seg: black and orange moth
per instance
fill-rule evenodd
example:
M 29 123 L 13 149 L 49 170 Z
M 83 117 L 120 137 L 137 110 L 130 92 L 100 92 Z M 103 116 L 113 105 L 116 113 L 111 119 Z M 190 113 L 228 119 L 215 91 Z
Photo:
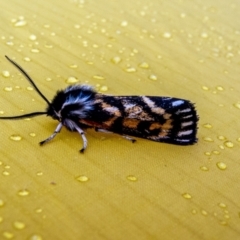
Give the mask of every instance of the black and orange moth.
M 196 143 L 198 116 L 193 103 L 188 100 L 170 97 L 150 96 L 118 96 L 106 95 L 96 92 L 91 86 L 85 85 L 73 85 L 68 87 L 64 90 L 58 91 L 51 102 L 43 95 L 34 82 L 21 66 L 6 56 L 6 57 L 26 78 L 31 84 L 37 92 L 47 104 L 47 109 L 43 112 L 34 112 L 18 116 L 14 116 L 0 117 L 0 119 L 18 119 L 29 118 L 41 115 L 46 115 L 51 117 L 59 122 L 53 134 L 39 144 L 42 145 L 50 141 L 59 133 L 63 126 L 72 131 L 76 131 L 81 135 L 83 142 L 83 146 L 80 151 L 82 154 L 87 147 L 87 139 L 83 131 L 88 128 L 93 128 L 97 131 L 112 132 L 125 136 L 129 140 L 136 141 L 129 136 L 139 137 L 159 142 L 181 145 L 190 145 Z

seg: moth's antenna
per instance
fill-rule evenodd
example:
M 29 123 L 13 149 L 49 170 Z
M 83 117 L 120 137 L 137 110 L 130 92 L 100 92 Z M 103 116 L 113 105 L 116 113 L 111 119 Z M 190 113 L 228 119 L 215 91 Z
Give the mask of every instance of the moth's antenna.
M 12 120 L 17 119 L 15 120 L 19 119 L 31 117 L 35 117 L 35 116 L 47 114 L 47 112 L 32 112 L 34 113 L 30 113 L 22 115 L 16 116 L 12 116 L 0 117 L 0 119 L 14 119 Z
M 25 71 L 25 70 L 15 62 L 12 60 L 7 56 L 5 56 L 7 59 L 8 60 L 22 73 L 35 89 L 40 96 L 46 101 L 49 106 L 51 106 L 51 104 L 48 100 L 40 91 L 35 84 L 31 78 Z M 30 113 L 17 116 L 12 116 L 0 117 L 0 119 L 19 119 L 31 117 L 35 117 L 35 116 L 47 114 L 47 112 L 34 112 Z
M 7 59 L 9 61 L 22 73 L 31 84 L 35 89 L 39 95 L 43 98 L 48 105 L 51 106 L 51 104 L 48 100 L 41 92 L 35 84 L 31 78 L 26 72 L 23 68 L 14 61 L 9 58 L 9 57 L 5 55 L 5 56 Z

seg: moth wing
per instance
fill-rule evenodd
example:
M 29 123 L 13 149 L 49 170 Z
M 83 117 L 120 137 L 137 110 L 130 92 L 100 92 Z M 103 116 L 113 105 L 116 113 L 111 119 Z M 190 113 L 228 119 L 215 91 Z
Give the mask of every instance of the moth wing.
M 118 97 L 102 95 L 97 101 L 98 104 L 96 108 L 95 115 L 90 119 L 85 119 L 88 125 L 91 124 L 92 127 L 99 128 L 121 134 L 144 138 L 155 141 L 183 145 L 194 144 L 197 140 L 196 138 L 198 117 L 194 106 L 190 101 L 182 99 L 166 97 L 138 96 L 116 96 Z

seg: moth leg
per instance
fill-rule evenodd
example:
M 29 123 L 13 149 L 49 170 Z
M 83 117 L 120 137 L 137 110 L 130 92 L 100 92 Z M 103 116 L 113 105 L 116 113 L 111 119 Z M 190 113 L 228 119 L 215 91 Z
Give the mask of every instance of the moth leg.
M 99 128 L 95 128 L 95 131 L 98 132 L 109 133 L 113 133 L 113 132 L 103 129 Z
M 56 128 L 54 132 L 51 136 L 44 140 L 39 143 L 41 146 L 46 143 L 52 140 L 56 135 L 56 134 L 60 132 L 63 125 L 61 124 L 63 123 L 59 123 Z
M 99 132 L 108 133 L 113 133 L 113 132 L 103 129 L 99 128 L 95 128 L 95 131 Z M 122 137 L 132 142 L 132 143 L 136 142 L 136 139 L 134 139 L 128 136 L 124 135 L 122 135 Z
M 83 130 L 81 128 L 77 127 L 76 128 L 76 129 L 81 136 L 83 141 L 83 147 L 80 151 L 80 153 L 84 153 L 84 152 L 87 147 L 87 139 L 85 135 Z
M 130 137 L 125 135 L 122 135 L 122 137 L 132 142 L 132 143 L 136 142 L 136 139 Z

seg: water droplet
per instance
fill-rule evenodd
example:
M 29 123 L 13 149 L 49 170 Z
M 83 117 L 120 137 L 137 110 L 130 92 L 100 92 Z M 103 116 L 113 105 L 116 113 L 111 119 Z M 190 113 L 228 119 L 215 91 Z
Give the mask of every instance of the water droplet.
M 6 231 L 3 232 L 3 237 L 5 237 L 7 239 L 12 239 L 14 236 L 14 234 L 10 232 Z
M 13 224 L 13 225 L 16 229 L 21 230 L 25 228 L 25 224 L 24 223 L 19 221 L 15 221 Z
M 152 73 L 149 77 L 150 80 L 156 81 L 157 80 L 157 76 L 153 74 Z
M 6 204 L 5 203 L 1 198 L 0 200 L 0 207 L 2 207 Z
M 42 176 L 43 174 L 43 172 L 37 172 L 37 176 Z
M 2 116 L 4 113 L 4 111 L 1 110 L 0 113 Z
M 223 150 L 226 148 L 222 145 L 219 145 L 219 148 Z
M 22 19 L 20 19 L 16 22 L 15 22 L 14 26 L 17 27 L 21 27 L 26 25 L 27 24 L 26 20 Z
M 207 123 L 203 125 L 205 128 L 211 129 L 212 127 L 212 125 L 208 123 Z
M 126 177 L 127 179 L 127 180 L 135 182 L 139 179 L 137 177 L 133 175 L 130 175 Z
M 100 47 L 96 44 L 93 44 L 92 46 L 93 48 L 97 48 Z
M 214 140 L 212 138 L 208 137 L 204 137 L 203 140 L 207 142 L 214 142 Z
M 201 37 L 204 38 L 208 38 L 208 34 L 206 32 L 202 32 L 204 33 L 201 33 Z
M 103 76 L 99 75 L 94 75 L 93 78 L 99 80 L 104 80 L 105 78 Z
M 33 235 L 28 239 L 31 240 L 42 240 L 43 238 L 39 235 L 35 234 Z
M 45 48 L 52 49 L 53 47 L 53 45 L 49 43 L 45 43 L 44 46 Z
M 165 32 L 164 34 L 163 32 L 163 37 L 168 39 L 172 37 L 170 36 L 172 36 L 170 32 Z
M 4 90 L 8 92 L 12 91 L 14 89 L 12 87 L 8 86 L 9 87 L 5 87 Z
M 7 171 L 3 171 L 2 174 L 5 176 L 9 176 L 11 174 Z
M 207 216 L 208 215 L 207 211 L 203 210 L 201 210 L 202 215 Z
M 32 60 L 28 57 L 24 57 L 23 59 L 27 62 L 30 62 Z
M 76 78 L 72 76 L 70 76 L 70 78 L 69 76 L 65 82 L 68 84 L 73 84 L 78 82 L 80 81 Z
M 217 86 L 216 89 L 219 91 L 223 91 L 225 89 L 221 86 Z
M 11 41 L 7 41 L 6 44 L 10 46 L 13 46 L 15 44 Z
M 233 104 L 233 106 L 239 109 L 240 109 L 240 102 Z
M 206 86 L 202 86 L 202 89 L 206 91 L 208 91 L 210 89 Z
M 34 90 L 33 87 L 27 87 L 26 89 L 29 91 L 33 91 Z
M 226 137 L 222 136 L 218 136 L 218 139 L 221 140 L 226 140 Z
M 43 211 L 43 209 L 39 208 L 34 211 L 37 213 L 42 213 Z
M 85 40 L 82 42 L 84 47 L 88 47 L 88 42 Z
M 126 27 L 128 24 L 128 22 L 126 21 L 122 21 L 121 24 L 122 27 Z
M 203 171 L 209 171 L 209 170 L 206 166 L 202 166 L 199 168 Z
M 238 140 L 236 141 L 240 142 L 240 137 L 236 139 Z
M 32 137 L 35 137 L 36 135 L 36 133 L 32 132 L 28 134 Z
M 211 152 L 206 152 L 204 153 L 206 156 L 210 156 L 211 154 Z
M 52 81 L 52 78 L 48 77 L 45 79 L 45 80 L 49 82 Z
M 41 51 L 38 49 L 34 48 L 30 50 L 32 51 L 30 52 L 35 53 L 39 53 Z
M 50 25 L 48 24 L 44 24 L 43 27 L 46 28 L 50 28 Z
M 139 67 L 146 69 L 150 68 L 149 67 L 149 64 L 147 62 L 143 62 L 139 64 Z
M 77 29 L 81 28 L 80 27 L 80 25 L 78 24 L 74 24 L 74 28 Z
M 82 175 L 76 178 L 76 179 L 81 182 L 85 182 L 89 181 L 89 178 L 86 176 Z
M 220 153 L 220 152 L 216 150 L 212 151 L 214 153 L 212 154 L 219 155 Z
M 22 137 L 19 135 L 14 134 L 10 136 L 10 139 L 14 141 L 18 141 L 22 140 Z
M 3 221 L 3 217 L 0 216 L 0 223 L 4 222 Z
M 31 193 L 27 190 L 25 189 L 21 190 L 18 192 L 19 197 L 20 196 L 27 196 Z
M 10 76 L 10 72 L 6 70 L 3 70 L 2 73 L 3 76 L 7 78 Z
M 10 20 L 12 21 L 10 22 L 14 23 L 18 20 L 14 18 Z
M 68 66 L 73 69 L 79 68 L 78 67 L 78 65 L 76 64 L 72 64 Z
M 229 148 L 233 148 L 234 146 L 234 145 L 231 141 L 228 141 L 224 142 L 224 145 Z
M 131 73 L 136 72 L 136 68 L 132 67 L 127 67 L 125 70 L 126 72 Z
M 222 170 L 224 170 L 228 167 L 227 166 L 225 163 L 221 162 L 217 162 L 217 164 L 216 164 L 219 169 Z
M 194 215 L 197 214 L 197 210 L 195 209 L 193 209 L 192 211 L 192 215 L 193 213 Z
M 219 207 L 224 208 L 228 207 L 227 206 L 227 205 L 223 203 L 219 203 Z
M 191 199 L 193 197 L 188 193 L 183 193 L 182 196 L 186 199 Z
M 186 17 L 186 13 L 181 13 L 180 16 L 181 18 L 185 18 Z
M 29 37 L 30 40 L 35 41 L 37 38 L 37 36 L 33 34 L 32 33 Z
M 113 57 L 111 60 L 114 64 L 116 64 L 120 63 L 122 59 L 118 56 Z
M 100 91 L 104 92 L 108 91 L 108 87 L 106 86 L 102 86 L 100 89 Z

